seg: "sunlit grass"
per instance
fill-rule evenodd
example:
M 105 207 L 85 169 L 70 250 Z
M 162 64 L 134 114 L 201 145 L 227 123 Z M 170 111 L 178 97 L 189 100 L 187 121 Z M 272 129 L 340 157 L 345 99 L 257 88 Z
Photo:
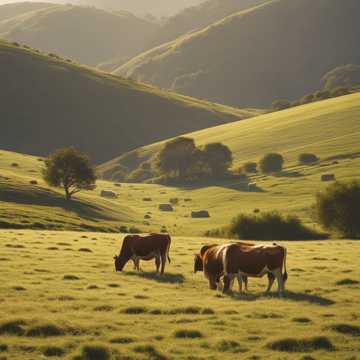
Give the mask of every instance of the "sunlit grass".
M 313 242 L 281 242 L 288 246 L 288 261 L 289 277 L 286 295 L 280 300 L 275 293 L 265 297 L 266 280 L 249 279 L 250 294 L 226 296 L 208 289 L 208 284 L 201 273 L 193 274 L 193 255 L 207 240 L 203 238 L 174 237 L 170 253 L 173 263 L 167 264 L 166 275 L 162 278 L 154 274 L 155 264 L 142 262 L 145 273 L 135 273 L 129 263 L 123 273 L 115 273 L 112 256 L 119 251 L 122 236 L 118 234 L 105 234 L 16 230 L 2 230 L 0 234 L 0 303 L 0 355 L 13 359 L 29 359 L 56 356 L 67 359 L 88 359 L 88 353 L 107 354 L 115 359 L 125 355 L 132 359 L 208 359 L 212 358 L 233 359 L 236 354 L 247 359 L 256 356 L 261 359 L 275 358 L 298 359 L 303 352 L 317 359 L 350 358 L 360 350 L 359 325 L 359 283 L 340 283 L 345 279 L 357 280 L 360 276 L 357 261 L 360 243 L 356 241 L 336 240 Z M 89 248 L 93 252 L 80 252 L 80 248 Z M 55 245 L 59 250 L 48 250 Z

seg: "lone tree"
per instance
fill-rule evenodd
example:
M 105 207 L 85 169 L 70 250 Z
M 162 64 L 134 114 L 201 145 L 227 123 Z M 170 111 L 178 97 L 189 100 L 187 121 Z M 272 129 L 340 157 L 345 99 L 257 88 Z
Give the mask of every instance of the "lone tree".
M 331 185 L 323 192 L 317 194 L 316 205 L 317 218 L 321 225 L 326 229 L 335 231 L 346 237 L 355 238 L 360 238 L 360 181 L 353 181 L 351 182 L 337 182 Z
M 172 173 L 180 179 L 184 179 L 186 177 L 187 171 L 191 165 L 196 151 L 196 147 L 193 138 L 179 137 L 172 140 L 168 141 L 158 155 L 158 166 L 160 170 L 164 173 Z
M 90 163 L 89 158 L 82 152 L 72 147 L 66 147 L 68 148 L 59 149 L 48 157 L 45 161 L 45 168 L 43 171 L 43 178 L 49 185 L 64 188 L 66 200 L 71 200 L 72 196 L 82 190 L 91 190 L 95 188 L 96 177 L 94 169 Z
M 266 155 L 261 159 L 259 164 L 261 172 L 268 174 L 268 173 L 272 173 L 281 171 L 283 167 L 284 159 L 281 154 L 275 153 L 270 153 Z
M 232 166 L 233 158 L 231 150 L 225 145 L 221 143 L 209 143 L 204 146 L 202 150 L 202 158 L 204 162 L 207 166 L 209 171 L 212 176 L 217 177 L 223 176 L 229 169 Z

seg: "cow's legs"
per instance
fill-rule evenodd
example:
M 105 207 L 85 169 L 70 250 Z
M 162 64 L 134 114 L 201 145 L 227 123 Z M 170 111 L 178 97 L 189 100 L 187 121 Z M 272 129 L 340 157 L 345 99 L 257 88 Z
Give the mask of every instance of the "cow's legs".
M 140 271 L 140 258 L 136 257 L 133 257 L 132 259 L 134 266 L 134 270 Z
M 221 291 L 223 286 L 222 287 L 221 278 L 220 277 L 216 279 L 217 289 L 219 291 Z
M 159 273 L 160 266 L 161 262 L 160 256 L 155 256 L 155 262 L 156 268 L 156 272 Z
M 225 274 L 223 280 L 224 282 L 223 293 L 227 293 L 227 292 L 231 291 L 231 285 L 233 280 L 236 275 L 237 274 Z
M 242 287 L 243 283 L 244 280 L 245 288 L 246 292 L 247 290 L 247 277 L 243 276 L 239 274 L 238 273 L 237 277 L 239 288 L 239 292 L 242 293 L 243 291 Z
M 211 275 L 208 276 L 209 284 L 209 288 L 212 290 L 216 290 L 218 287 L 218 283 L 217 279 L 218 280 L 215 276 Z
M 270 272 L 268 274 L 268 286 L 266 290 L 266 293 L 269 293 L 275 280 L 274 274 Z
M 163 254 L 161 254 L 161 274 L 164 274 L 165 267 L 167 256 L 167 254 L 165 253 Z
M 282 295 L 284 289 L 283 278 L 282 274 L 281 269 L 277 269 L 273 271 L 273 273 L 277 281 L 278 285 L 278 294 L 281 295 Z

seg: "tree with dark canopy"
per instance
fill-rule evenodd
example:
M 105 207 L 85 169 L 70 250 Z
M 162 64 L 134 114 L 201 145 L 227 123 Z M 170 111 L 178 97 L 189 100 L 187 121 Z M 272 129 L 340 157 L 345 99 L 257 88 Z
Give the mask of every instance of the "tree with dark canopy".
M 283 167 L 284 159 L 282 155 L 277 153 L 270 153 L 268 154 L 267 154 L 261 159 L 259 164 L 261 172 L 267 174 L 271 173 L 280 172 L 281 171 Z
M 184 179 L 191 164 L 193 159 L 193 156 L 196 151 L 196 147 L 193 139 L 184 137 L 179 137 L 174 139 L 167 142 L 158 155 L 158 162 L 157 164 L 160 170 L 164 173 L 174 173 L 176 177 L 180 179 Z
M 209 170 L 211 176 L 216 177 L 220 177 L 224 175 L 229 169 L 232 165 L 233 159 L 231 150 L 225 145 L 221 143 L 209 143 L 204 146 L 202 150 L 202 158 L 204 162 L 207 166 Z
M 82 190 L 93 190 L 95 187 L 96 177 L 94 168 L 93 168 L 87 155 L 72 147 L 67 147 L 56 151 L 45 160 L 45 167 L 43 171 L 43 179 L 51 186 L 60 187 L 64 188 L 66 200 L 71 200 L 72 196 Z

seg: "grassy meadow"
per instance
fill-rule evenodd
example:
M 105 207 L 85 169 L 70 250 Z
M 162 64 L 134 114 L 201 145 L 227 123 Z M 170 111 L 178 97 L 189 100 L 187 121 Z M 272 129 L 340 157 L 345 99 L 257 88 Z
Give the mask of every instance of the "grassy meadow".
M 94 349 L 86 346 L 102 346 L 112 353 L 112 359 L 297 359 L 355 359 L 360 349 L 360 271 L 357 265 L 360 243 L 356 241 L 338 240 L 311 242 L 283 242 L 288 248 L 288 262 L 289 276 L 286 295 L 279 299 L 274 292 L 268 296 L 263 295 L 267 280 L 249 279 L 249 294 L 228 296 L 209 290 L 202 273 L 193 274 L 193 255 L 208 239 L 193 237 L 174 237 L 170 254 L 172 261 L 163 277 L 155 276 L 153 263 L 142 263 L 143 273 L 133 273 L 132 264 L 128 264 L 123 273 L 115 273 L 112 256 L 119 251 L 122 236 L 117 234 L 15 230 L 2 230 L 0 246 L 0 358 L 25 360 L 47 358 L 98 360 L 107 359 L 100 353 L 93 358 Z M 81 356 L 84 346 L 86 355 Z

